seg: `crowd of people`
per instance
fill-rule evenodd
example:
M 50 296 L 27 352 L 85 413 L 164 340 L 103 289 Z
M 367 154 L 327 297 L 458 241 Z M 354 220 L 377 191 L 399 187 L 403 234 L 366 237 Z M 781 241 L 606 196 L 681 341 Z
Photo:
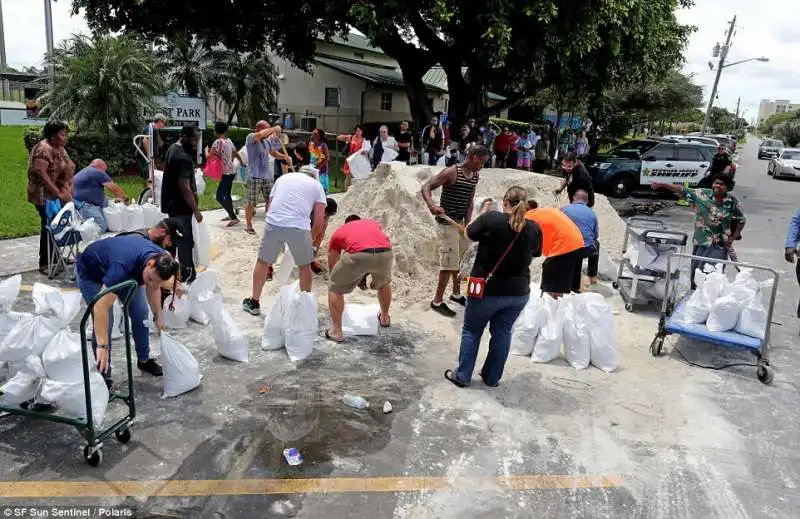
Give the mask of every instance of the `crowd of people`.
M 583 290 L 582 264 L 588 259 L 588 283 L 597 283 L 600 232 L 591 180 L 581 161 L 585 136 L 578 134 L 574 151 L 567 151 L 560 164 L 565 178 L 556 195 L 566 190 L 569 200 L 560 207 L 542 207 L 519 186 L 508 189 L 503 198 L 501 211 L 492 211 L 487 204 L 474 216 L 476 186 L 494 153 L 478 141 L 456 149 L 457 160 L 423 184 L 420 195 L 434 216 L 437 227 L 438 266 L 436 290 L 430 303 L 431 310 L 448 319 L 458 315 L 448 304 L 465 307 L 457 368 L 445 372 L 446 379 L 461 388 L 471 382 L 481 337 L 488 324 L 491 334 L 489 353 L 479 375 L 492 388 L 499 383 L 509 350 L 512 327 L 529 298 L 531 260 L 544 255 L 541 290 L 555 298 Z M 222 161 L 224 176 L 234 175 L 234 160 L 247 161 L 249 171 L 245 229 L 254 235 L 253 220 L 256 204 L 265 203 L 266 222 L 254 267 L 251 296 L 243 300 L 243 310 L 253 315 L 260 315 L 260 297 L 282 250 L 287 247 L 299 271 L 299 291 L 311 292 L 319 256 L 326 256 L 330 274 L 328 297 L 331 325 L 324 337 L 337 343 L 344 341 L 342 322 L 345 295 L 358 288 L 375 290 L 380 307 L 379 326 L 391 327 L 393 244 L 378 222 L 353 213 L 331 234 L 327 251 L 319 251 L 330 218 L 339 208 L 326 194 L 326 167 L 330 159 L 324 132 L 315 129 L 308 147 L 284 145 L 281 128 L 261 120 L 246 140 L 245 159 L 226 137 L 227 126 L 216 125 L 216 139 L 205 153 Z M 194 172 L 198 130 L 188 125 L 166 152 L 160 206 L 169 217 L 153 227 L 94 242 L 80 255 L 75 268 L 78 287 L 88 302 L 103 289 L 131 279 L 140 286 L 130 307 L 139 368 L 158 377 L 162 368 L 149 356 L 148 307 L 155 326 L 163 327 L 163 292 L 180 290 L 180 282 L 194 279 L 192 221 L 201 222 Z M 83 215 L 101 218 L 107 190 L 124 200 L 125 192 L 108 176 L 106 164 L 98 158 L 77 173 L 66 152 L 67 126 L 53 121 L 44 127 L 44 139 L 31 150 L 28 177 L 28 200 L 35 206 L 43 224 L 38 265 L 46 267 L 46 206 L 51 200 L 72 201 Z M 693 254 L 714 260 L 729 258 L 746 222 L 739 200 L 731 193 L 732 181 L 721 158 L 723 172 L 713 175 L 710 188 L 693 189 L 675 184 L 653 184 L 654 189 L 668 190 L 688 200 L 696 213 Z M 393 138 L 385 127 L 369 147 L 361 127 L 338 138 L 354 153 L 380 154 L 391 150 L 407 158 L 413 142 L 405 124 L 399 137 Z M 99 369 L 109 376 L 111 306 L 116 296 L 110 292 L 96 304 L 93 343 Z M 442 151 L 446 138 L 434 119 L 420 136 L 429 161 Z M 478 242 L 466 295 L 458 272 L 470 242 Z M 800 210 L 793 218 L 786 244 L 786 261 L 794 261 L 800 236 Z M 221 182 L 217 195 L 231 227 L 239 222 L 230 202 L 230 182 Z M 496 160 L 510 160 L 511 148 L 504 154 L 508 133 L 490 135 Z M 535 165 L 547 136 L 534 139 L 527 135 L 523 148 Z M 461 130 L 464 140 L 482 133 L 468 122 Z M 439 188 L 442 192 L 437 202 L 432 193 Z

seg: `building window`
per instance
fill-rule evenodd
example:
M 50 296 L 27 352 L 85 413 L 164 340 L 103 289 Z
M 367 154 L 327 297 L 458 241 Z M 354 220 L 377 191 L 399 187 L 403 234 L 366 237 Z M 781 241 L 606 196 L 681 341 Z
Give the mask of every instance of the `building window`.
M 392 99 L 393 93 L 382 93 L 381 98 L 380 109 L 383 111 L 392 111 Z
M 326 87 L 325 90 L 324 107 L 340 107 L 340 89 L 335 87 Z

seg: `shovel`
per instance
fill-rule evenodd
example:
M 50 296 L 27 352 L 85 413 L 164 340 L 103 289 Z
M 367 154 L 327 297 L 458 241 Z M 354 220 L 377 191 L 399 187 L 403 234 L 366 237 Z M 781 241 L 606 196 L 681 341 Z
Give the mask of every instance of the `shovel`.
M 459 230 L 459 232 L 463 234 L 465 231 L 465 226 L 462 225 L 458 223 L 454 220 L 445 214 L 443 213 L 439 215 L 438 216 L 454 227 Z

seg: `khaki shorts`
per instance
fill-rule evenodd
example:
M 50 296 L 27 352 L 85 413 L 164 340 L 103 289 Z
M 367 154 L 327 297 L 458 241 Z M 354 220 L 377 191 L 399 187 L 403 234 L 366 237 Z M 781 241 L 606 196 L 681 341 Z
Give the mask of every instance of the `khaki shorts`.
M 362 252 L 353 254 L 343 253 L 331 273 L 329 290 L 334 293 L 345 294 L 352 292 L 363 278 L 369 274 L 371 278 L 371 289 L 381 289 L 391 282 L 391 271 L 393 263 L 393 251 L 385 251 L 387 252 L 371 253 Z
M 438 224 L 437 235 L 439 254 L 439 265 L 440 271 L 459 271 L 461 260 L 468 250 L 469 246 L 469 240 L 453 226 L 449 224 Z

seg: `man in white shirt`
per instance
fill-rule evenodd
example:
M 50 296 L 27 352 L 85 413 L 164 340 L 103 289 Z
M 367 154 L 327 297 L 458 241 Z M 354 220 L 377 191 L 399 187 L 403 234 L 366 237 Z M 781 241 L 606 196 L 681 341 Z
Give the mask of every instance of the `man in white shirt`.
M 299 272 L 299 286 L 301 291 L 311 292 L 312 276 L 311 264 L 314 259 L 312 234 L 317 235 L 324 224 L 326 201 L 326 195 L 319 181 L 304 173 L 286 173 L 275 182 L 270 195 L 269 207 L 266 216 L 266 225 L 253 274 L 253 286 L 252 297 L 243 300 L 243 310 L 253 315 L 260 315 L 260 296 L 269 273 L 283 248 L 287 244 Z M 313 213 L 313 228 L 309 217 Z

